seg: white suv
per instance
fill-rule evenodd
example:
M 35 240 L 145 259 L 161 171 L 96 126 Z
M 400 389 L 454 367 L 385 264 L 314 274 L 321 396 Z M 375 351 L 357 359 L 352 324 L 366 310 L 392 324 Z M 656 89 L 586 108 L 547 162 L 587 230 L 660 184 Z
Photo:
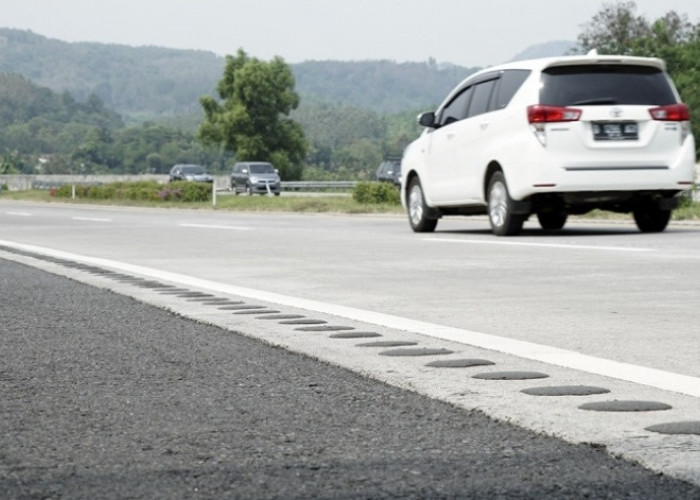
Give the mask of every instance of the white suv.
M 411 228 L 417 232 L 432 232 L 443 215 L 488 214 L 492 230 L 497 235 L 518 235 L 526 218 L 535 213 L 543 230 L 561 230 L 569 214 L 583 214 L 595 208 L 633 214 L 638 228 L 644 232 L 663 232 L 682 193 L 693 188 L 695 177 L 695 142 L 690 130 L 689 109 L 680 100 L 661 59 L 620 56 L 599 56 L 593 53 L 585 56 L 571 56 L 518 62 L 485 69 L 467 78 L 451 92 L 437 111 L 419 115 L 419 123 L 427 129 L 406 148 L 402 161 L 402 204 L 407 210 Z

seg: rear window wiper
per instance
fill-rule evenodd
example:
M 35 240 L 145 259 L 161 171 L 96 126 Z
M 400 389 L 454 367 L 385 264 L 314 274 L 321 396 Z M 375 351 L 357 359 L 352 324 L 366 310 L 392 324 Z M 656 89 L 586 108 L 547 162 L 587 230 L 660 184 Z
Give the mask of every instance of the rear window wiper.
M 574 105 L 598 105 L 613 104 L 617 104 L 618 100 L 613 97 L 601 97 L 599 98 L 594 98 L 582 100 L 577 101 L 572 104 Z

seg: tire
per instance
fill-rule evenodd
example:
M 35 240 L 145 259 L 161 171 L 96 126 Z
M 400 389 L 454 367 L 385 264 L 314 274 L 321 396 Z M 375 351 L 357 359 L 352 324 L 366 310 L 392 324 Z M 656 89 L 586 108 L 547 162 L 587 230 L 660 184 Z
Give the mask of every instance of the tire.
M 526 217 L 525 215 L 513 213 L 513 201 L 509 194 L 505 178 L 502 172 L 497 171 L 490 178 L 487 191 L 488 215 L 492 231 L 495 235 L 502 236 L 512 236 L 520 233 Z
M 672 211 L 659 208 L 655 203 L 648 203 L 636 208 L 633 213 L 635 222 L 639 230 L 644 233 L 661 232 L 665 230 L 670 220 Z
M 416 176 L 410 182 L 408 190 L 407 208 L 409 223 L 414 232 L 433 232 L 437 226 L 438 218 L 433 218 L 428 216 L 430 209 L 426 204 L 424 198 L 421 184 Z
M 568 215 L 566 212 L 559 211 L 555 212 L 543 212 L 537 213 L 537 217 L 540 224 L 543 230 L 548 231 L 554 231 L 562 229 L 567 221 Z
M 252 188 L 253 187 L 249 184 L 247 184 L 245 189 L 248 196 L 252 196 L 254 194 Z

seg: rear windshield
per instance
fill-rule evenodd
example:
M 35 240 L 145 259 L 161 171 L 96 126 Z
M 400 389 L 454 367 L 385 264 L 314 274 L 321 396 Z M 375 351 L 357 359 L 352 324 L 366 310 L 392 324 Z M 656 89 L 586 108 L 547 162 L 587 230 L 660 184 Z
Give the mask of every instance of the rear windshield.
M 613 65 L 576 65 L 547 68 L 542 75 L 542 87 L 540 93 L 540 104 L 561 106 L 614 104 L 621 105 L 666 105 L 676 103 L 676 98 L 665 73 L 656 68 L 645 66 Z
M 271 164 L 251 164 L 250 167 L 250 173 L 259 174 L 270 174 L 275 173 L 274 168 Z
M 198 174 L 202 174 L 206 173 L 204 167 L 195 165 L 187 165 L 182 168 L 182 172 L 188 174 L 196 175 Z

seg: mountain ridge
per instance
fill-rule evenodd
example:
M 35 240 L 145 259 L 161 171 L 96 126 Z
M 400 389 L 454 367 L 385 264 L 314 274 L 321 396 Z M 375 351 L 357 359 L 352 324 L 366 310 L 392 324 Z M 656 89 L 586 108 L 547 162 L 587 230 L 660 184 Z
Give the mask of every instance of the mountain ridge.
M 68 92 L 78 101 L 83 102 L 93 94 L 100 98 L 106 106 L 115 110 L 133 122 L 201 114 L 199 99 L 204 95 L 216 95 L 216 85 L 223 72 L 225 58 L 208 51 L 147 46 L 134 47 L 127 45 L 90 42 L 68 42 L 46 37 L 31 31 L 0 27 L 0 72 L 21 74 L 38 85 L 47 87 L 59 93 Z M 430 59 L 424 62 L 396 62 L 388 60 L 344 61 L 306 61 L 289 65 L 295 76 L 302 104 L 324 104 L 371 109 L 382 115 L 435 107 L 455 84 L 480 68 L 467 68 Z

